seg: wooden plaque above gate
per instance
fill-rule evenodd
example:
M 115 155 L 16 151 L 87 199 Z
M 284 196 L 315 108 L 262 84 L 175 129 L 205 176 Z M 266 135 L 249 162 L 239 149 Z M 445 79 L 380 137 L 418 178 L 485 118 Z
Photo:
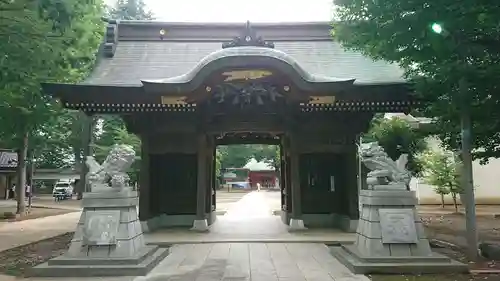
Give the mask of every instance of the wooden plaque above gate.
M 225 77 L 224 81 L 227 82 L 238 80 L 254 80 L 263 78 L 274 75 L 271 71 L 258 69 L 253 69 L 255 70 L 239 70 L 223 72 L 221 75 Z

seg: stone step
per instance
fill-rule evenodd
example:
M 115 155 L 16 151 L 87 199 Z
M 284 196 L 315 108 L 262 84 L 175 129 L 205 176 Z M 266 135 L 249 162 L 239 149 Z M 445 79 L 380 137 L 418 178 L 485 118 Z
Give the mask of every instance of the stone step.
M 45 277 L 98 277 L 121 276 L 145 276 L 169 254 L 169 248 L 156 248 L 156 250 L 140 263 L 135 265 L 127 264 L 122 264 L 108 265 L 104 264 L 84 265 L 54 265 L 52 266 L 47 263 L 42 264 L 33 268 L 28 272 L 28 276 Z

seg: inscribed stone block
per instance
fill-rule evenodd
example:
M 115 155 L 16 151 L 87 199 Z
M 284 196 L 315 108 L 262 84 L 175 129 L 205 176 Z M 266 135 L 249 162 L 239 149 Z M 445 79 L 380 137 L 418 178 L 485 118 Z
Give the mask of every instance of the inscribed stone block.
M 87 212 L 86 216 L 84 234 L 84 240 L 85 244 L 90 245 L 114 245 L 115 243 L 116 237 L 118 230 L 120 218 L 120 210 L 99 210 L 101 211 Z
M 412 209 L 379 209 L 380 220 L 382 233 L 382 242 L 385 244 L 412 243 L 417 243 L 418 241 L 417 232 L 415 227 L 415 223 L 414 214 Z

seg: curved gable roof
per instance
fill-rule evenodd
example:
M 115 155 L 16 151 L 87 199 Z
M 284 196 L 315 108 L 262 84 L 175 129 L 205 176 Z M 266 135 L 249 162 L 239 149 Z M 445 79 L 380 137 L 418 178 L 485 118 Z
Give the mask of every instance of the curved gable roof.
M 157 80 L 185 75 L 199 64 L 205 57 L 222 49 L 222 42 L 229 41 L 239 34 L 243 24 L 191 23 L 172 23 L 129 21 L 122 21 L 115 24 L 111 22 L 114 38 L 107 37 L 107 43 L 113 50 L 113 57 L 107 57 L 102 54 L 92 74 L 84 84 L 107 85 L 141 85 L 141 80 Z M 358 53 L 345 50 L 337 43 L 332 41 L 330 37 L 330 23 L 319 23 L 256 24 L 251 25 L 264 40 L 273 41 L 277 51 L 284 53 L 299 64 L 302 69 L 316 77 L 334 77 L 341 80 L 348 79 L 356 79 L 356 83 L 364 83 L 371 84 L 403 82 L 402 70 L 396 65 L 381 61 L 374 61 Z M 165 34 L 161 39 L 160 32 L 163 28 Z

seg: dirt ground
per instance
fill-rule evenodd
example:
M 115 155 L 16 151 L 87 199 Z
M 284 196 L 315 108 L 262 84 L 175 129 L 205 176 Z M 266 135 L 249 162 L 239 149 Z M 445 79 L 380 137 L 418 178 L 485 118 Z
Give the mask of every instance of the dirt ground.
M 443 209 L 436 205 L 433 209 L 428 206 L 419 208 L 421 219 L 426 227 L 428 235 L 432 238 L 446 241 L 461 247 L 465 247 L 467 246 L 465 238 L 465 219 L 464 210 L 460 208 L 459 213 L 455 213 L 453 208 L 450 205 Z M 478 206 L 476 213 L 478 234 L 480 241 L 492 241 L 500 242 L 500 206 Z
M 73 236 L 73 233 L 67 233 L 62 235 L 40 241 L 26 245 L 7 250 L 0 253 L 0 273 L 8 275 L 23 277 L 28 269 L 34 266 L 42 263 L 50 259 L 61 255 L 66 251 Z
M 16 207 L 0 207 L 0 222 L 6 222 L 19 221 L 39 218 L 69 213 L 70 212 L 75 212 L 71 210 L 60 209 L 48 208 L 42 208 L 34 207 L 29 210 L 28 214 L 19 217 L 14 217 L 11 215 L 16 213 Z

